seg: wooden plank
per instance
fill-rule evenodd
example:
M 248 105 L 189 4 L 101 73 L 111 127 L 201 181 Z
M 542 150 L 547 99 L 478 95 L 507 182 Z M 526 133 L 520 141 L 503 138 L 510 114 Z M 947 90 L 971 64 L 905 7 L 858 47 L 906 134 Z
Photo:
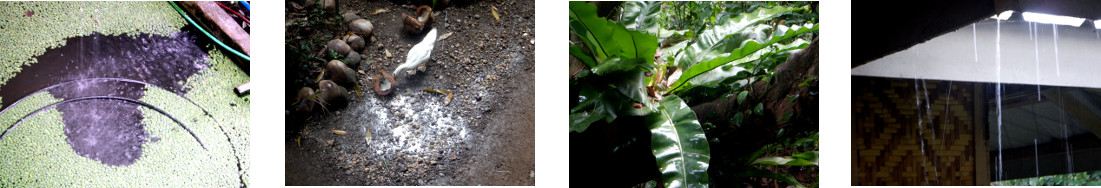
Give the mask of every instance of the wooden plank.
M 207 1 L 188 1 L 186 2 L 181 2 L 184 8 L 195 15 L 204 15 L 205 20 L 210 21 L 221 30 L 215 30 L 215 27 L 203 26 L 211 32 L 223 34 L 229 38 L 235 44 L 247 55 L 251 55 L 250 50 L 250 37 L 249 33 L 244 31 L 232 18 L 225 10 L 213 2 Z

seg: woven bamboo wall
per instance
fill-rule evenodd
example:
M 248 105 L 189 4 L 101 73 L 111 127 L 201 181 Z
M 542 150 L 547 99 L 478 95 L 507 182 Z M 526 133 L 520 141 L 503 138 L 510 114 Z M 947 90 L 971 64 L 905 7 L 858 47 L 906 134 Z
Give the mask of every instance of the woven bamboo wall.
M 917 80 L 920 93 L 915 92 L 915 80 L 861 77 L 852 77 L 852 126 L 853 170 L 852 185 L 972 185 L 976 184 L 974 131 L 983 129 L 975 129 L 974 113 L 975 109 L 975 86 L 971 83 L 952 82 L 950 97 L 948 93 L 949 82 L 928 80 L 924 83 L 930 103 L 929 110 L 923 105 L 919 108 L 915 97 L 920 97 L 924 104 L 926 92 L 921 85 L 921 80 Z M 949 103 L 947 113 L 945 103 Z M 924 152 L 922 146 L 924 140 Z

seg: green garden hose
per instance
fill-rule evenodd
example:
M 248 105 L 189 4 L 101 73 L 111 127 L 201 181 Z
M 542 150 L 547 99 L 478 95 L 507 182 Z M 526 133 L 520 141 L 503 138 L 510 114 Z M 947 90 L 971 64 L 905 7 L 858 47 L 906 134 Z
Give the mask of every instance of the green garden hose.
M 217 44 L 225 49 L 247 61 L 251 61 L 250 57 L 226 45 L 209 33 L 203 29 L 200 25 L 195 22 L 185 13 L 173 2 L 169 2 L 187 21 L 196 27 L 196 28 L 207 36 Z

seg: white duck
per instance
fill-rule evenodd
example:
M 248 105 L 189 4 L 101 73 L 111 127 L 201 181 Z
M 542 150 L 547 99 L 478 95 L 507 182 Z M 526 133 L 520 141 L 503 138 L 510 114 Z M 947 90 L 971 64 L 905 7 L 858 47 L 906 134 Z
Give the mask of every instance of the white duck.
M 410 49 L 408 53 L 406 62 L 395 69 L 392 75 L 396 78 L 400 72 L 412 70 L 423 64 L 429 60 L 432 51 L 437 37 L 436 34 L 437 33 L 434 27 L 426 36 L 421 42 L 415 45 Z

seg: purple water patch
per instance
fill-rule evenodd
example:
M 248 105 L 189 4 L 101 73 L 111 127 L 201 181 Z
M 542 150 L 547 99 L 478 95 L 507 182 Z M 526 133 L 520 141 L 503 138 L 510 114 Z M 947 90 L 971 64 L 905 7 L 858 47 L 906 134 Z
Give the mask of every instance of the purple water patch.
M 142 155 L 142 146 L 150 136 L 144 129 L 145 125 L 140 123 L 142 116 L 135 105 L 118 101 L 104 100 L 87 100 L 58 105 L 59 111 L 77 112 L 81 113 L 65 113 L 62 118 L 65 125 L 64 129 L 67 141 L 78 155 L 98 161 L 108 165 L 117 166 L 126 166 L 134 163 Z
M 23 66 L 19 73 L 0 87 L 3 106 L 7 107 L 38 90 L 70 81 L 93 78 L 120 78 L 144 82 L 178 94 L 185 94 L 189 88 L 182 87 L 186 79 L 208 65 L 199 60 L 207 58 L 206 52 L 209 48 L 201 48 L 203 42 L 188 32 L 180 32 L 170 37 L 150 35 L 124 36 L 107 36 L 99 34 L 68 39 L 62 47 L 47 50 L 43 55 L 36 57 L 38 62 L 28 66 Z M 77 154 L 113 166 L 124 166 L 132 164 L 141 157 L 143 144 L 151 139 L 156 140 L 154 136 L 146 132 L 141 121 L 144 117 L 139 110 L 140 105 L 116 100 L 84 100 L 57 105 L 58 110 L 62 112 L 66 140 Z M 145 84 L 97 80 L 88 80 L 64 84 L 49 90 L 53 97 L 63 99 L 96 96 L 106 96 L 139 99 L 144 96 Z

